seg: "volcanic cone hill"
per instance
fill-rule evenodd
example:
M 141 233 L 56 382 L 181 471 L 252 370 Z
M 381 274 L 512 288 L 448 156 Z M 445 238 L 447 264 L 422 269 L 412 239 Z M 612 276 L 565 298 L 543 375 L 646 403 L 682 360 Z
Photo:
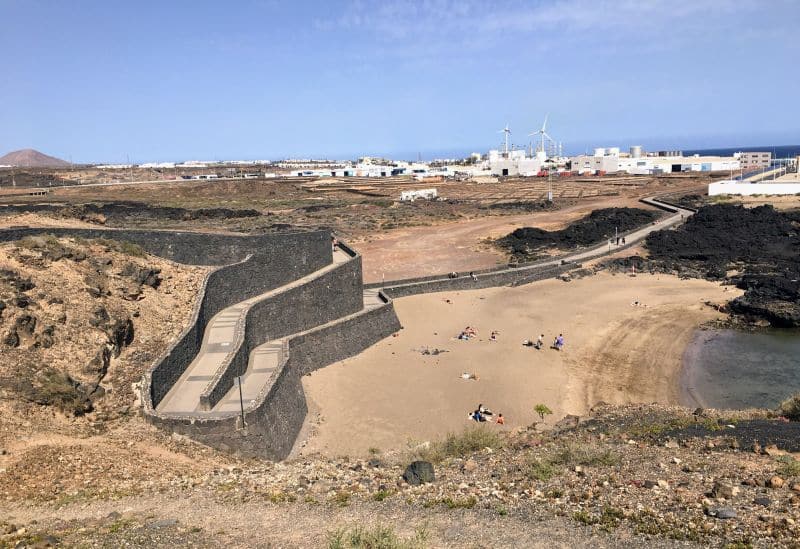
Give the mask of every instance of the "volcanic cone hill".
M 0 165 L 5 165 L 37 168 L 44 167 L 66 167 L 71 164 L 64 160 L 46 155 L 38 151 L 30 149 L 21 150 L 10 152 L 0 158 Z
M 593 211 L 590 215 L 574 222 L 565 228 L 557 231 L 548 231 L 533 227 L 523 227 L 498 240 L 497 244 L 518 259 L 532 259 L 545 248 L 554 247 L 563 250 L 600 243 L 618 233 L 620 234 L 654 221 L 659 216 L 658 212 L 634 208 L 607 208 Z
M 736 313 L 765 319 L 775 326 L 788 327 L 800 327 L 800 212 L 781 212 L 768 205 L 752 208 L 730 205 L 704 206 L 680 228 L 673 231 L 657 231 L 648 236 L 646 245 L 650 255 L 650 267 L 658 270 L 714 279 L 728 279 L 746 292 L 743 296 L 732 301 L 731 308 Z

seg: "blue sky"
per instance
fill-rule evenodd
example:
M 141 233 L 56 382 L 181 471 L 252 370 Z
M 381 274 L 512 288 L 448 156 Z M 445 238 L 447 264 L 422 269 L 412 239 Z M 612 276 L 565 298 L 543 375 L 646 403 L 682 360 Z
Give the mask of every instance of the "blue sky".
M 97 161 L 262 158 L 321 156 L 349 158 L 363 153 L 411 157 L 486 150 L 501 142 L 497 130 L 509 123 L 513 142 L 523 146 L 548 112 L 550 133 L 570 151 L 605 145 L 687 148 L 800 143 L 800 41 L 797 37 L 800 0 L 618 0 L 496 1 L 472 0 L 279 2 L 268 0 L 241 0 L 234 2 L 172 1 L 0 0 L 2 68 L 0 87 L 0 152 L 29 147 L 77 162 Z

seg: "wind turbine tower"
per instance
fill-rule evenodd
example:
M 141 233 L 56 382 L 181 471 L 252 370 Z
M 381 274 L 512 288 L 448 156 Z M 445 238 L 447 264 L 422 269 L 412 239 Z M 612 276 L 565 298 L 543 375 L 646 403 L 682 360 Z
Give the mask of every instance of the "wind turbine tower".
M 507 123 L 506 126 L 501 130 L 497 133 L 504 133 L 504 155 L 508 157 L 509 147 L 509 136 L 511 132 Z
M 540 150 L 549 156 L 554 156 L 555 152 L 555 142 L 547 132 L 546 127 L 549 115 L 546 115 L 541 128 L 533 133 L 529 134 L 529 136 L 540 136 Z

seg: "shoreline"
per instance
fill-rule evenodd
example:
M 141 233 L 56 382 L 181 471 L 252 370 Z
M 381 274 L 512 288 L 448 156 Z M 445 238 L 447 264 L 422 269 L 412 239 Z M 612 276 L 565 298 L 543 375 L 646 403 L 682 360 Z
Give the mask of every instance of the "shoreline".
M 318 453 L 326 455 L 361 455 L 371 448 L 396 450 L 459 431 L 468 425 L 466 414 L 480 402 L 506 417 L 506 425 L 497 429 L 514 429 L 539 420 L 532 408 L 542 402 L 554 412 L 546 421 L 550 425 L 566 414 L 585 415 L 598 401 L 613 404 L 644 403 L 679 404 L 683 357 L 699 326 L 723 315 L 705 304 L 732 297 L 719 283 L 659 274 L 627 275 L 600 273 L 568 282 L 548 280 L 521 286 L 416 295 L 395 300 L 396 310 L 404 329 L 360 354 L 302 378 L 310 408 L 302 436 L 298 438 L 293 457 Z M 523 339 L 534 339 L 543 332 L 546 345 L 562 332 L 567 342 L 562 353 L 545 348 L 539 351 L 521 346 Z M 478 337 L 467 342 L 454 339 L 465 326 L 477 327 Z M 477 381 L 459 379 L 462 372 L 479 374 Z M 423 349 L 444 349 L 444 354 L 426 354 Z M 500 331 L 496 342 L 488 337 L 493 330 Z
M 698 372 L 700 347 L 709 343 L 717 334 L 719 330 L 713 329 L 704 329 L 698 327 L 683 354 L 681 370 L 678 383 L 679 383 L 679 405 L 689 407 L 693 407 L 708 408 L 707 402 L 703 398 L 697 391 L 695 382 Z

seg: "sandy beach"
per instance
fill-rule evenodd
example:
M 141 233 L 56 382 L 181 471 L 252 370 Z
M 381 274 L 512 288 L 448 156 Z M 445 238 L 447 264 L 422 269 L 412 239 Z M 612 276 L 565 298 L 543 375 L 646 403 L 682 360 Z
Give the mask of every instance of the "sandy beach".
M 664 275 L 614 275 L 603 273 L 571 282 L 548 280 L 520 287 L 429 294 L 398 299 L 394 303 L 404 329 L 358 356 L 317 371 L 303 380 L 310 407 L 306 425 L 295 451 L 296 456 L 316 452 L 330 455 L 361 454 L 374 447 L 383 450 L 405 448 L 410 443 L 434 439 L 468 425 L 467 413 L 481 403 L 506 417 L 505 430 L 527 425 L 537 419 L 532 408 L 542 402 L 555 412 L 548 419 L 549 423 L 568 413 L 582 414 L 599 401 L 614 403 L 643 402 L 676 403 L 680 400 L 679 381 L 683 354 L 695 330 L 701 323 L 722 316 L 703 302 L 725 302 L 739 292 L 704 280 L 686 280 Z M 547 346 L 562 332 L 567 343 L 561 352 L 546 348 L 540 351 L 522 345 L 522 340 L 534 338 L 544 332 Z M 467 325 L 478 329 L 478 337 L 465 342 L 455 338 Z M 460 379 L 464 372 L 478 375 L 478 380 Z M 425 349 L 446 350 L 438 355 L 421 353 Z M 492 330 L 500 332 L 496 341 L 489 341 Z

